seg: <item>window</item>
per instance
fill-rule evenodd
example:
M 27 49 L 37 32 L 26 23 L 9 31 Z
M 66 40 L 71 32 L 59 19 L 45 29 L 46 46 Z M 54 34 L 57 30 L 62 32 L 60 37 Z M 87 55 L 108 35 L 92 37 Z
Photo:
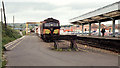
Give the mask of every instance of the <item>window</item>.
M 49 23 L 45 23 L 46 28 L 47 27 L 54 26 L 58 26 L 58 23 L 51 22 Z

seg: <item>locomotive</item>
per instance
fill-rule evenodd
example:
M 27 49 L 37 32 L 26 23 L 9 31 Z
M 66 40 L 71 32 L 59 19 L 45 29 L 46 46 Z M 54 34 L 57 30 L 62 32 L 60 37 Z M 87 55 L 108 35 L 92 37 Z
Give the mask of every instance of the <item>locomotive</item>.
M 47 19 L 43 21 L 42 20 L 42 24 L 40 24 L 40 30 L 41 38 L 45 41 L 53 41 L 52 37 L 55 35 L 60 35 L 60 25 L 59 20 L 53 19 L 54 18 L 49 18 Z

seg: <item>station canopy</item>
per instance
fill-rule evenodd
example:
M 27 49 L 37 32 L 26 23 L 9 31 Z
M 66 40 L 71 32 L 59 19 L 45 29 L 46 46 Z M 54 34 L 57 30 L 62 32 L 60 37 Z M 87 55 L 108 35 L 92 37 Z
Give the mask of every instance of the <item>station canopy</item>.
M 98 21 L 101 22 L 110 21 L 114 19 L 115 20 L 116 20 L 120 19 L 120 1 L 115 3 L 114 3 L 106 6 L 98 9 L 96 10 L 82 15 L 71 19 L 69 20 L 71 24 L 80 24 L 78 25 L 84 24 L 93 23 L 97 23 Z

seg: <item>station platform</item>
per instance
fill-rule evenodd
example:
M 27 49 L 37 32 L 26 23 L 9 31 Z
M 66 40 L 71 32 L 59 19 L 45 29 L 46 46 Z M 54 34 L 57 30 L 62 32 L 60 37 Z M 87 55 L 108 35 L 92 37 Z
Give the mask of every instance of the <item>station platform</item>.
M 120 37 L 112 37 L 108 36 L 110 37 L 106 36 L 102 37 L 103 36 L 94 36 L 82 35 L 78 35 L 76 36 L 80 37 L 93 38 L 104 39 L 115 40 L 119 40 L 120 42 Z
M 108 37 L 104 36 L 106 37 L 92 36 L 84 36 L 81 35 L 77 36 L 77 41 L 78 39 L 79 43 L 81 43 L 85 45 L 91 46 L 104 49 L 112 51 L 119 53 L 120 53 L 120 47 L 119 49 L 120 45 L 119 46 L 120 42 L 120 38 L 116 37 Z

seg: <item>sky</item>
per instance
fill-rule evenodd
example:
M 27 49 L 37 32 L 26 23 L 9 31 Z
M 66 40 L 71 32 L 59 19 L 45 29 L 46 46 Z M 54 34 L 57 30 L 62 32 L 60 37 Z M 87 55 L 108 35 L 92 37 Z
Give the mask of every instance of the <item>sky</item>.
M 38 22 L 43 21 L 43 20 L 48 18 L 51 17 L 59 20 L 61 25 L 65 25 L 70 24 L 69 21 L 69 19 L 79 16 L 86 13 L 97 9 L 113 3 L 120 1 L 120 0 L 4 0 L 5 6 L 6 11 L 7 23 L 12 23 L 13 21 L 13 15 L 15 18 L 15 23 L 19 23 L 34 22 Z M 0 4 L 0 9 L 2 5 L 1 4 L 1 3 Z M 1 0 L 0 2 L 1 2 L 3 2 Z

